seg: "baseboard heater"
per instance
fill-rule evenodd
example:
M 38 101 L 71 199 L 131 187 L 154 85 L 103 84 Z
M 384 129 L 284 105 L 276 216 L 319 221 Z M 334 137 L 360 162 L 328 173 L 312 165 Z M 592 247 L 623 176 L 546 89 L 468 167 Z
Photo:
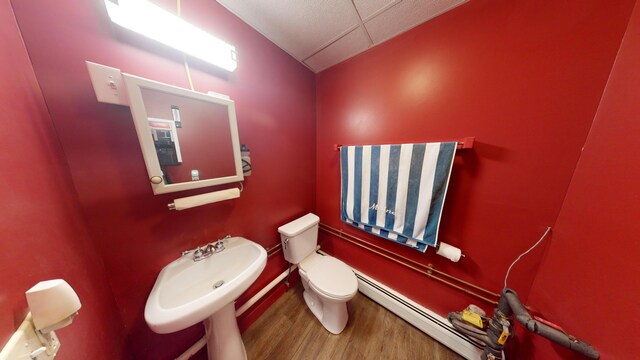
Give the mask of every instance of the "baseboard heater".
M 479 359 L 482 353 L 483 345 L 459 333 L 449 324 L 447 319 L 416 303 L 390 288 L 380 283 L 355 269 L 353 269 L 358 279 L 358 290 L 363 294 L 411 324 L 415 327 L 450 349 L 469 360 L 475 360 Z

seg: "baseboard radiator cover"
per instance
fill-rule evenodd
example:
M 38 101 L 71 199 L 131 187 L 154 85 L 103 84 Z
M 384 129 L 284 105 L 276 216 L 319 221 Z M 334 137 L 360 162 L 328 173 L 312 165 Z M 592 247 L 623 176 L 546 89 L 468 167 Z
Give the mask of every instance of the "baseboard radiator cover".
M 420 305 L 392 289 L 384 285 L 355 269 L 353 270 L 358 280 L 358 289 L 361 293 L 395 314 L 426 334 L 466 359 L 471 360 L 475 360 L 479 359 L 482 353 L 483 345 L 457 332 L 449 323 L 447 319 Z

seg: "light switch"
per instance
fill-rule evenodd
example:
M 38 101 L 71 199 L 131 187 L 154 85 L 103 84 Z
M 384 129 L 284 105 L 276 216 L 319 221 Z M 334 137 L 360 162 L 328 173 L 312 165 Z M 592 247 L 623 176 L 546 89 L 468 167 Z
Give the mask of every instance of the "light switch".
M 121 74 L 120 69 L 115 68 L 87 61 L 86 62 L 87 66 L 97 100 L 101 102 L 129 106 L 129 101 Z

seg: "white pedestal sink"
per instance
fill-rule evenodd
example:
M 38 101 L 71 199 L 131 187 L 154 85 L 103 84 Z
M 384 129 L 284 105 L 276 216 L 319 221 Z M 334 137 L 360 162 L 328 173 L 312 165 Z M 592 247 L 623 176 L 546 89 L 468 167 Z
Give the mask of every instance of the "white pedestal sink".
M 150 328 L 157 333 L 163 334 L 179 331 L 204 320 L 209 358 L 209 360 L 235 360 L 246 359 L 246 353 L 236 321 L 234 302 L 257 278 L 265 267 L 267 256 L 265 249 L 252 241 L 239 237 L 235 237 L 224 240 L 225 250 L 195 263 L 192 254 L 185 255 L 169 264 L 162 269 L 148 298 L 145 309 L 145 319 Z

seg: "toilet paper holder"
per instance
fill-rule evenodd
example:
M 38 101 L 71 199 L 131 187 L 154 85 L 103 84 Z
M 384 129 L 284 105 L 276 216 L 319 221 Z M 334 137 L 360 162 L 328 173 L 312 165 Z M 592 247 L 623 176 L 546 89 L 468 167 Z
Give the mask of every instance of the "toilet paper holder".
M 453 246 L 443 242 L 439 242 L 436 250 L 436 254 L 446 258 L 454 262 L 458 262 L 460 259 L 466 257 L 459 248 Z

